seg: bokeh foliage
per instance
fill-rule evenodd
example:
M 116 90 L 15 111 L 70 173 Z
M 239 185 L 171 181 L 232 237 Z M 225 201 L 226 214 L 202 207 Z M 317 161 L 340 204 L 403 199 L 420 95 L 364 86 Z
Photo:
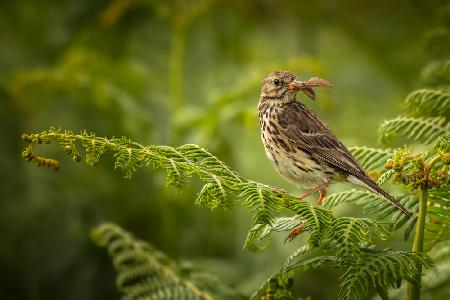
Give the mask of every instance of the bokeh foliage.
M 259 141 L 256 114 L 260 80 L 273 69 L 290 69 L 304 79 L 313 73 L 338 83 L 333 91 L 320 93 L 318 102 L 309 104 L 326 120 L 346 144 L 376 146 L 376 130 L 382 119 L 394 115 L 400 102 L 413 86 L 427 87 L 438 84 L 450 68 L 437 62 L 449 53 L 449 9 L 442 6 L 440 1 L 323 1 L 305 4 L 298 1 L 164 1 L 124 0 L 80 1 L 20 0 L 0 3 L 0 128 L 2 143 L 0 161 L 0 218 L 3 241 L 0 250 L 0 266 L 3 271 L 1 299 L 92 299 L 117 297 L 108 260 L 91 245 L 87 234 L 94 225 L 107 220 L 117 223 L 174 257 L 190 258 L 247 294 L 268 276 L 296 245 L 275 245 L 266 254 L 254 257 L 240 251 L 251 216 L 245 212 L 225 213 L 220 211 L 213 214 L 192 206 L 198 184 L 180 194 L 174 189 L 160 189 L 165 175 L 144 171 L 131 181 L 123 181 L 120 174 L 111 172 L 107 162 L 94 168 L 79 168 L 67 163 L 58 175 L 36 169 L 19 160 L 21 133 L 59 126 L 77 131 L 81 129 L 94 130 L 99 136 L 126 135 L 145 144 L 166 144 L 178 146 L 184 143 L 196 143 L 206 147 L 247 177 L 295 191 L 277 176 L 266 159 Z M 321 278 L 337 277 L 333 270 L 322 273 L 312 273 L 301 281 L 300 294 L 326 298 L 336 294 L 337 286 L 324 287 Z M 429 62 L 422 77 L 417 76 L 424 63 Z

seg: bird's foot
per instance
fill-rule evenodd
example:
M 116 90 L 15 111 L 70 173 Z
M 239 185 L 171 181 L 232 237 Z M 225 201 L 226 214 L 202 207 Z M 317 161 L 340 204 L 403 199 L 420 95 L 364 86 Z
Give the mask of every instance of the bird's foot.
M 320 194 L 319 198 L 316 203 L 319 205 L 320 205 L 326 196 L 326 191 L 325 189 L 329 186 L 331 182 L 330 180 L 326 180 L 324 183 L 311 190 L 304 193 L 297 197 L 297 198 L 302 200 L 303 199 L 317 192 L 321 193 Z
M 303 200 L 316 192 L 315 190 L 311 190 L 311 191 L 306 192 L 296 197 L 300 200 Z
M 280 194 L 284 193 L 284 190 L 278 187 L 272 187 L 272 191 L 276 193 Z
M 286 238 L 284 242 L 286 243 L 288 240 L 289 242 L 291 241 L 304 230 L 305 224 L 304 220 L 301 224 L 295 228 L 294 229 Z
M 321 189 L 320 191 L 319 189 L 319 198 L 316 202 L 317 205 L 321 205 L 323 201 L 326 197 L 327 191 L 325 189 Z

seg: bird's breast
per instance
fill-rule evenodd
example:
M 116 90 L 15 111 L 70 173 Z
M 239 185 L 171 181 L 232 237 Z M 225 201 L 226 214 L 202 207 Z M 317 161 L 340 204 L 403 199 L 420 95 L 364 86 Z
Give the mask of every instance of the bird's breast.
M 309 188 L 314 187 L 322 183 L 327 176 L 323 171 L 323 169 L 319 163 L 313 159 L 311 155 L 297 146 L 283 134 L 282 129 L 278 123 L 278 116 L 281 112 L 279 107 L 267 107 L 264 111 L 260 111 L 261 137 L 265 150 L 267 156 L 278 172 L 281 175 L 290 182 L 298 185 L 304 188 Z

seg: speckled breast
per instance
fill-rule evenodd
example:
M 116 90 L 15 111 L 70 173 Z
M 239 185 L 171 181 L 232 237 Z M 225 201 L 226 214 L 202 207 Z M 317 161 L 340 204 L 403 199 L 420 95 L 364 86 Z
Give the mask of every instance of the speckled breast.
M 315 161 L 311 158 L 309 154 L 293 145 L 282 132 L 277 120 L 282 107 L 268 105 L 260 110 L 261 137 L 265 150 L 267 156 L 275 167 L 279 174 L 283 176 L 288 181 L 306 189 L 315 187 L 323 183 L 328 176 L 322 171 L 322 167 Z

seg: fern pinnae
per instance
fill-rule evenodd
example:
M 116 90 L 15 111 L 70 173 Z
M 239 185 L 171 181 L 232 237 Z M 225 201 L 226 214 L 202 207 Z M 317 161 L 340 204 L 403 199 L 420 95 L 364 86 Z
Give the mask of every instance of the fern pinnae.
M 300 219 L 299 215 L 295 215 L 291 217 L 279 217 L 275 218 L 273 222 L 270 224 L 257 224 L 258 228 L 256 229 L 260 229 L 260 233 L 259 240 L 261 240 L 265 238 L 270 234 L 273 232 L 277 232 L 288 231 L 293 229 L 299 226 L 303 223 L 304 225 L 304 221 Z
M 273 214 L 281 209 L 286 208 L 296 213 L 307 222 L 307 228 L 311 230 L 310 242 L 314 244 L 319 245 L 325 231 L 332 218 L 331 213 L 324 208 L 303 203 L 297 199 L 285 193 L 274 192 L 272 187 L 259 183 L 243 179 L 219 160 L 202 148 L 195 145 L 187 145 L 179 147 L 159 146 L 144 146 L 124 138 L 113 138 L 109 139 L 92 136 L 84 132 L 77 134 L 67 131 L 63 133 L 53 128 L 40 134 L 24 135 L 24 140 L 30 143 L 30 146 L 40 142 L 62 141 L 70 146 L 67 154 L 73 154 L 76 148 L 75 142 L 79 142 L 93 151 L 100 151 L 104 152 L 110 150 L 116 157 L 115 168 L 121 170 L 126 178 L 130 178 L 138 168 L 149 165 L 165 169 L 168 175 L 166 182 L 180 188 L 184 187 L 188 179 L 195 173 L 205 183 L 196 200 L 197 204 L 211 208 L 221 207 L 227 209 L 231 208 L 235 203 L 234 198 L 236 191 L 240 191 L 240 197 L 244 198 L 243 205 L 251 209 L 255 214 L 252 225 L 261 224 L 271 224 L 274 218 Z M 257 237 L 257 234 L 250 234 L 249 237 Z M 247 246 L 254 241 L 246 241 Z M 94 143 L 96 150 L 92 147 Z M 95 142 L 91 143 L 94 138 Z
M 272 212 L 279 210 L 283 207 L 279 204 L 279 200 L 275 197 L 272 191 L 265 185 L 258 183 L 250 181 L 246 184 L 240 186 L 243 190 L 240 195 L 244 200 L 243 205 L 246 207 L 251 209 L 254 214 L 255 212 L 254 220 L 254 224 L 271 224 L 274 219 Z
M 351 203 L 358 206 L 362 206 L 365 214 L 374 216 L 378 220 L 382 220 L 390 216 L 392 217 L 392 221 L 395 229 L 399 229 L 404 224 L 408 221 L 408 217 L 401 213 L 398 213 L 398 210 L 383 198 L 369 191 L 352 189 L 352 190 L 330 194 L 324 201 L 325 206 L 329 208 L 336 206 L 343 203 Z M 417 204 L 417 197 L 410 195 L 395 198 L 405 207 L 411 211 L 415 211 Z
M 375 252 L 362 252 L 358 257 L 357 261 L 351 260 L 346 260 L 342 261 L 342 266 L 346 271 L 341 278 L 342 282 L 339 289 L 338 299 L 363 299 L 368 293 L 369 282 L 373 284 L 386 287 L 389 284 L 394 285 L 398 279 L 404 278 L 409 281 L 413 281 L 416 270 L 417 263 L 428 267 L 432 266 L 431 260 L 423 255 L 404 251 L 398 251 L 387 250 Z
M 450 210 L 447 206 L 443 206 L 439 204 L 440 205 L 434 205 L 428 208 L 428 212 L 427 214 L 431 221 L 427 223 L 425 227 L 426 244 L 426 248 L 429 252 L 437 243 L 450 240 Z M 448 199 L 444 199 L 448 201 Z
M 382 223 L 364 218 L 335 218 L 329 209 L 302 201 L 284 192 L 277 192 L 270 186 L 242 178 L 214 156 L 201 147 L 194 145 L 185 145 L 180 147 L 158 146 L 142 146 L 125 138 L 117 139 L 109 139 L 90 136 L 86 133 L 76 135 L 70 132 L 61 133 L 53 130 L 35 135 L 26 135 L 24 138 L 31 146 L 39 142 L 62 141 L 67 153 L 75 156 L 79 154 L 76 143 L 80 141 L 87 153 L 91 151 L 99 156 L 109 151 L 116 155 L 116 165 L 128 179 L 140 167 L 150 165 L 167 170 L 168 182 L 176 186 L 183 187 L 185 181 L 196 174 L 204 184 L 197 197 L 196 203 L 203 206 L 230 208 L 234 203 L 235 196 L 240 192 L 239 197 L 243 199 L 242 204 L 253 212 L 252 227 L 248 234 L 244 247 L 253 250 L 263 249 L 267 244 L 259 245 L 271 232 L 289 230 L 303 222 L 305 226 L 304 231 L 310 234 L 306 248 L 290 256 L 280 272 L 285 275 L 290 271 L 301 271 L 311 267 L 317 267 L 325 263 L 333 262 L 335 266 L 346 271 L 350 268 L 362 276 L 343 282 L 356 296 L 366 294 L 370 282 L 383 286 L 392 279 L 411 278 L 411 270 L 391 268 L 395 263 L 412 264 L 419 262 L 408 256 L 402 259 L 398 254 L 388 267 L 382 265 L 391 261 L 389 257 L 375 259 L 360 248 L 374 239 L 384 239 L 388 234 L 388 230 Z M 151 292 L 166 297 L 168 290 L 171 295 L 192 294 L 194 298 L 207 298 L 211 296 L 189 280 L 180 275 L 169 265 L 162 263 L 151 250 L 134 241 L 132 237 L 112 226 L 102 232 L 100 242 L 107 246 L 110 255 L 114 257 L 114 264 L 118 272 L 127 270 L 126 274 L 121 275 L 121 291 L 141 296 Z M 330 207 L 345 202 L 353 202 L 363 206 L 365 210 L 388 215 L 394 212 L 395 208 L 375 194 L 365 191 L 353 190 L 328 196 L 324 203 Z M 387 156 L 384 150 L 359 149 L 363 162 L 370 167 L 379 167 Z M 333 255 L 324 255 L 292 262 L 300 255 L 313 250 L 322 251 L 330 251 Z M 156 279 L 148 271 L 137 268 L 129 269 L 141 264 L 143 258 L 150 269 L 159 274 L 161 278 Z M 275 217 L 275 213 L 284 209 L 294 212 L 295 216 L 283 219 Z M 279 288 L 288 293 L 289 285 L 284 281 L 279 281 Z M 138 282 L 146 287 L 138 287 L 128 290 L 128 283 Z M 373 273 L 384 273 L 382 280 L 374 277 Z M 161 279 L 162 288 L 152 288 Z
M 330 264 L 336 262 L 336 257 L 331 255 L 330 256 L 326 255 L 318 255 L 313 257 L 306 259 L 294 262 L 287 268 L 287 272 L 294 271 L 305 272 L 307 271 L 316 269 L 323 266 L 325 264 Z
M 343 203 L 352 202 L 359 200 L 363 201 L 372 197 L 373 193 L 364 190 L 360 190 L 352 189 L 350 190 L 336 193 L 328 195 L 325 199 L 324 202 L 325 207 L 330 208 L 334 207 Z
M 424 116 L 440 116 L 448 118 L 450 115 L 450 93 L 444 91 L 433 89 L 421 89 L 413 92 L 409 94 L 406 98 L 404 102 L 404 112 L 409 116 L 423 117 Z
M 288 208 L 298 214 L 301 219 L 305 221 L 305 229 L 310 231 L 310 237 L 307 243 L 312 247 L 318 247 L 321 243 L 324 238 L 327 231 L 332 222 L 333 217 L 330 211 L 322 207 L 310 204 L 304 201 L 300 201 L 296 201 L 288 206 Z
M 384 240 L 389 236 L 389 230 L 383 225 L 371 219 L 365 218 L 354 218 L 342 217 L 334 220 L 333 224 L 330 229 L 330 235 L 338 244 L 337 256 L 340 257 L 348 255 L 358 255 L 361 244 L 367 243 L 371 242 L 372 237 L 375 237 Z
M 119 289 L 124 295 L 124 299 L 139 299 L 143 298 L 154 299 L 200 299 L 211 300 L 215 298 L 208 292 L 200 289 L 195 283 L 182 277 L 175 272 L 166 259 L 161 260 L 148 245 L 135 240 L 129 234 L 113 224 L 103 224 L 94 230 L 92 236 L 99 246 L 106 247 L 113 260 L 113 264 L 118 273 L 117 278 L 117 285 Z
M 212 155 L 205 149 L 194 144 L 187 144 L 180 147 L 184 153 L 189 153 L 188 157 L 193 160 L 196 158 L 201 157 L 201 160 L 204 165 L 208 166 L 207 169 L 211 171 L 216 171 L 221 170 L 221 175 L 231 182 L 235 183 L 239 183 L 243 182 L 243 178 L 239 176 L 236 172 L 232 170 L 223 162 Z
M 350 147 L 349 149 L 352 154 L 358 161 L 363 168 L 368 171 L 376 169 L 382 167 L 391 156 L 392 156 L 393 152 L 391 149 L 378 149 L 366 147 Z
M 289 267 L 295 259 L 296 259 L 300 256 L 305 254 L 306 253 L 310 250 L 310 246 L 308 245 L 304 245 L 296 250 L 291 254 L 288 257 L 285 261 L 281 270 L 280 273 L 283 277 L 289 271 Z
M 386 121 L 382 124 L 379 130 L 381 141 L 386 142 L 390 140 L 394 136 L 401 136 L 409 140 L 429 144 L 435 141 L 440 135 L 449 134 L 450 126 L 443 117 L 418 118 L 401 116 L 394 119 Z
M 377 180 L 377 184 L 381 186 L 385 184 L 392 176 L 395 172 L 395 170 L 388 170 L 382 174 Z

